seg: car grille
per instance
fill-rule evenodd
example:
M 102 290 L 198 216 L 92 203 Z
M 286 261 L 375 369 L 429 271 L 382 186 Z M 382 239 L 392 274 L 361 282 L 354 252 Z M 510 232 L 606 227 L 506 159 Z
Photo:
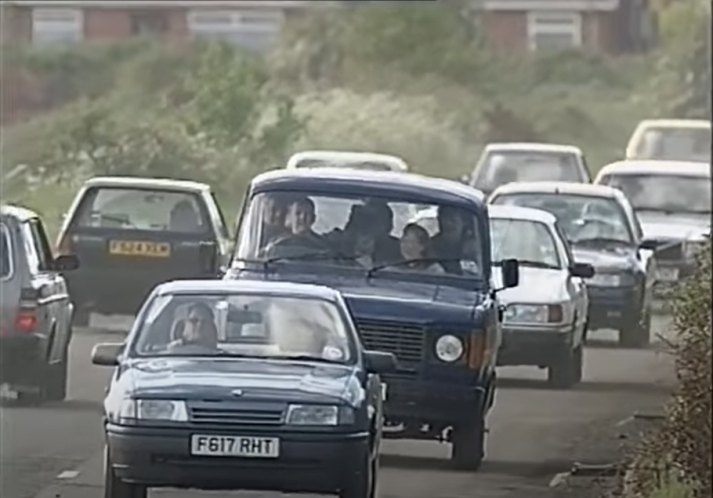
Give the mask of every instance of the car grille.
M 659 260 L 677 261 L 683 259 L 683 254 L 682 250 L 683 248 L 681 243 L 675 243 L 671 241 L 662 241 L 661 246 L 663 248 L 656 250 L 656 259 Z
M 218 402 L 212 403 L 207 403 L 193 404 L 189 404 L 189 417 L 191 422 L 197 424 L 224 425 L 279 425 L 283 423 L 283 410 L 271 407 L 241 407 L 238 405 Z
M 391 322 L 371 321 L 361 320 L 356 323 L 364 346 L 369 349 L 387 352 L 394 354 L 400 363 L 413 363 L 420 362 L 423 356 L 425 337 L 425 329 L 421 327 Z

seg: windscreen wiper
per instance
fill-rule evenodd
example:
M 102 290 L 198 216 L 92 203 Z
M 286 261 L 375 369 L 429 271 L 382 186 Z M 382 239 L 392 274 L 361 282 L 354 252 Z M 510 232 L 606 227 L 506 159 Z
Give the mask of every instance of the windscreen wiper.
M 341 364 L 342 362 L 338 360 L 329 359 L 320 356 L 304 355 L 275 355 L 268 358 L 273 359 L 281 360 L 302 361 L 307 361 L 323 363 L 334 364 Z
M 371 278 L 375 272 L 391 267 L 395 267 L 407 265 L 414 263 L 447 263 L 454 262 L 461 263 L 461 258 L 440 258 L 430 257 L 428 258 L 418 258 L 386 263 L 370 268 L 367 273 L 367 278 Z
M 557 266 L 539 261 L 515 258 L 520 266 L 526 266 L 538 268 L 549 269 L 559 269 Z M 503 261 L 497 261 L 492 264 L 495 266 L 501 266 Z
M 330 251 L 320 251 L 318 252 L 313 252 L 300 254 L 292 256 L 281 256 L 270 258 L 263 260 L 266 265 L 276 262 L 283 261 L 293 260 L 297 261 L 301 260 L 312 261 L 333 260 L 352 261 L 356 261 L 357 257 Z

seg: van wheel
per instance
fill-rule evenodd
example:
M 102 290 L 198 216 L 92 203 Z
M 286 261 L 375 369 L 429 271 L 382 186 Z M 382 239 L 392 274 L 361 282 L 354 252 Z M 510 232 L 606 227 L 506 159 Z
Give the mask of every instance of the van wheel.
M 482 413 L 479 413 L 477 420 L 460 423 L 454 426 L 452 432 L 452 439 L 451 462 L 456 469 L 463 470 L 474 471 L 478 470 L 484 458 L 485 434 L 485 422 Z
M 147 488 L 144 486 L 127 483 L 118 478 L 114 472 L 109 454 L 108 448 L 105 444 L 104 455 L 104 498 L 147 498 Z
M 49 365 L 47 377 L 45 381 L 45 398 L 50 401 L 62 401 L 66 398 L 67 388 L 68 366 L 68 354 L 66 350 L 60 363 L 53 365 Z
M 557 360 L 555 364 L 549 367 L 548 372 L 548 383 L 558 389 L 568 389 L 574 386 L 582 378 L 583 358 L 583 350 L 581 345 L 574 350 L 569 349 Z

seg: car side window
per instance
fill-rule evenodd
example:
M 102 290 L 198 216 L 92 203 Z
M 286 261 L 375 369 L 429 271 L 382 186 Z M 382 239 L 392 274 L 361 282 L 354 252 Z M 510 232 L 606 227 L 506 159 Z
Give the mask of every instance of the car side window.
M 212 213 L 212 215 L 218 223 L 219 233 L 221 237 L 225 238 L 229 238 L 230 236 L 227 224 L 219 204 L 215 196 L 214 192 L 210 192 L 210 199 L 213 203 L 209 209 Z
M 573 255 L 571 251 L 571 247 L 566 235 L 565 234 L 558 223 L 555 223 L 555 230 L 557 234 L 561 239 L 563 243 L 565 252 L 566 260 L 566 265 L 569 266 L 573 265 L 575 260 Z
M 22 224 L 23 243 L 26 251 L 29 268 L 32 273 L 38 273 L 51 270 L 53 257 L 46 233 L 42 224 L 38 219 L 32 219 Z
M 0 224 L 0 281 L 8 278 L 12 275 L 13 267 L 13 253 L 11 250 L 11 242 L 9 232 L 5 224 Z

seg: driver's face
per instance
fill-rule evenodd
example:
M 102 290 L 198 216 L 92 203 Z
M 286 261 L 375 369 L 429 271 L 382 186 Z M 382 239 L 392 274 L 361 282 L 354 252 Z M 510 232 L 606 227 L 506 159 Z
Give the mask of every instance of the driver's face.
M 184 339 L 188 342 L 200 342 L 206 340 L 202 332 L 209 321 L 209 318 L 201 314 L 192 311 L 187 318 L 183 334 Z
M 314 213 L 310 205 L 303 203 L 296 203 L 291 206 L 290 213 L 290 220 L 289 222 L 291 230 L 293 234 L 300 234 L 308 232 L 314 222 Z
M 449 239 L 457 239 L 461 237 L 463 232 L 464 224 L 462 219 L 457 212 L 449 210 L 444 210 L 438 217 L 440 232 Z

